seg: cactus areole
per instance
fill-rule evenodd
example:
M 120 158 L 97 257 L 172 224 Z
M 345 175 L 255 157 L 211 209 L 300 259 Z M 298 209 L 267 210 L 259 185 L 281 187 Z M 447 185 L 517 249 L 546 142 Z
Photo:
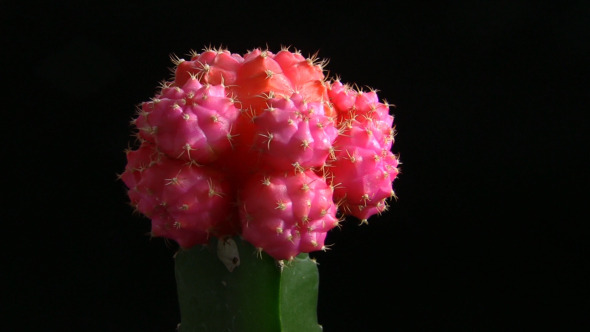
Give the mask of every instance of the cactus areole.
M 223 239 L 236 235 L 277 260 L 292 260 L 299 254 L 325 249 L 326 232 L 339 225 L 343 216 L 353 216 L 365 223 L 369 217 L 387 210 L 387 200 L 394 195 L 392 183 L 398 174 L 398 158 L 391 151 L 394 140 L 393 117 L 388 103 L 379 100 L 376 91 L 362 91 L 324 76 L 324 63 L 315 57 L 305 58 L 300 52 L 283 49 L 276 54 L 267 50 L 255 49 L 241 56 L 223 49 L 206 49 L 201 53 L 192 53 L 189 60 L 172 58 L 175 65 L 173 78 L 162 83 L 154 97 L 140 104 L 132 123 L 139 143 L 137 148 L 127 150 L 127 164 L 121 178 L 129 189 L 128 194 L 133 207 L 151 220 L 151 236 L 174 239 L 185 250 L 214 238 Z

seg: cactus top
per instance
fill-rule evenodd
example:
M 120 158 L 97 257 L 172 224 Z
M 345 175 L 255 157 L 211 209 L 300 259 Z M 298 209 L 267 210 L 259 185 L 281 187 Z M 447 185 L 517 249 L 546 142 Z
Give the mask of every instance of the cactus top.
M 154 98 L 140 104 L 132 124 L 136 130 L 139 146 L 127 151 L 127 164 L 121 178 L 129 189 L 128 194 L 133 206 L 152 221 L 152 235 L 174 239 L 183 249 L 207 242 L 211 236 L 224 237 L 238 234 L 276 259 L 291 259 L 299 253 L 325 249 L 326 232 L 338 225 L 343 216 L 350 215 L 366 222 L 369 217 L 387 209 L 387 199 L 393 195 L 392 183 L 398 174 L 398 158 L 391 151 L 394 140 L 393 119 L 389 112 L 390 105 L 380 101 L 375 91 L 361 91 L 335 80 L 327 80 L 324 76 L 324 62 L 284 49 L 275 54 L 267 50 L 255 49 L 242 56 L 219 49 L 207 49 L 200 53 L 193 53 L 189 60 L 174 58 L 174 78 L 162 83 Z

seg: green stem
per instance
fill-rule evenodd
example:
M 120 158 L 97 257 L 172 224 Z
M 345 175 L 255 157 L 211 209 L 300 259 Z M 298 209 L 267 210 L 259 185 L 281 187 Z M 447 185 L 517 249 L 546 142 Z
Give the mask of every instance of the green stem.
M 319 283 L 319 276 L 316 264 L 307 254 L 301 254 L 292 261 L 286 262 L 282 268 L 276 260 L 264 253 L 260 255 L 252 245 L 240 239 L 235 239 L 240 257 L 240 264 L 231 273 L 217 256 L 217 239 L 213 239 L 209 246 L 200 246 L 187 250 L 180 251 L 175 258 L 175 268 L 181 318 L 180 332 L 195 332 L 208 331 L 223 332 L 228 331 L 251 332 L 311 332 L 322 331 L 322 327 L 317 322 L 317 295 Z

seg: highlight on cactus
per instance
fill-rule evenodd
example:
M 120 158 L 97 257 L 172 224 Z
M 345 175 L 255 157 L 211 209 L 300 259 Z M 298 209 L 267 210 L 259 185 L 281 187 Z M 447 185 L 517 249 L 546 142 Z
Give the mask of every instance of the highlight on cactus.
M 126 151 L 127 163 L 121 177 L 127 188 L 132 207 L 151 220 L 151 236 L 175 240 L 181 248 L 176 255 L 176 274 L 181 316 L 180 331 L 307 331 L 322 330 L 315 317 L 317 295 L 317 268 L 307 253 L 326 249 L 326 235 L 348 215 L 364 222 L 388 208 L 388 199 L 395 196 L 392 183 L 399 173 L 397 156 L 391 151 L 394 140 L 393 117 L 388 103 L 379 99 L 376 90 L 363 91 L 323 74 L 326 62 L 285 48 L 276 53 L 256 48 L 242 55 L 224 49 L 206 48 L 202 53 L 192 52 L 187 60 L 173 57 L 173 78 L 161 83 L 157 93 L 150 99 L 140 104 L 132 121 L 137 145 Z M 302 280 L 313 283 L 294 289 Z M 253 323 L 254 319 L 264 319 L 265 324 Z M 253 295 L 253 289 L 266 289 Z M 251 303 L 264 303 L 261 309 Z M 257 300 L 251 296 L 265 296 Z M 297 308 L 306 303 L 308 308 Z

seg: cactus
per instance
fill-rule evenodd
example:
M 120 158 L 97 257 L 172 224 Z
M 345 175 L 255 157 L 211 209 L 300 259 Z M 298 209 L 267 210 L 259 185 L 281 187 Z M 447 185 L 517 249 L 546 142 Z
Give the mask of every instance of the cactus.
M 327 232 L 338 226 L 345 216 L 353 216 L 366 223 L 369 217 L 387 210 L 387 199 L 393 196 L 392 183 L 398 174 L 398 158 L 391 151 L 394 140 L 393 118 L 389 113 L 390 104 L 380 101 L 375 91 L 356 90 L 338 80 L 328 81 L 324 76 L 324 62 L 284 49 L 275 54 L 267 50 L 255 49 L 241 56 L 222 49 L 206 49 L 201 54 L 193 52 L 188 60 L 173 57 L 175 77 L 162 83 L 153 99 L 140 104 L 132 124 L 136 129 L 138 147 L 127 151 L 127 164 L 121 178 L 127 187 L 132 206 L 152 221 L 152 236 L 174 239 L 181 248 L 176 255 L 176 272 L 181 310 L 181 331 L 321 331 L 314 313 L 317 296 L 317 269 L 307 253 L 324 249 Z

